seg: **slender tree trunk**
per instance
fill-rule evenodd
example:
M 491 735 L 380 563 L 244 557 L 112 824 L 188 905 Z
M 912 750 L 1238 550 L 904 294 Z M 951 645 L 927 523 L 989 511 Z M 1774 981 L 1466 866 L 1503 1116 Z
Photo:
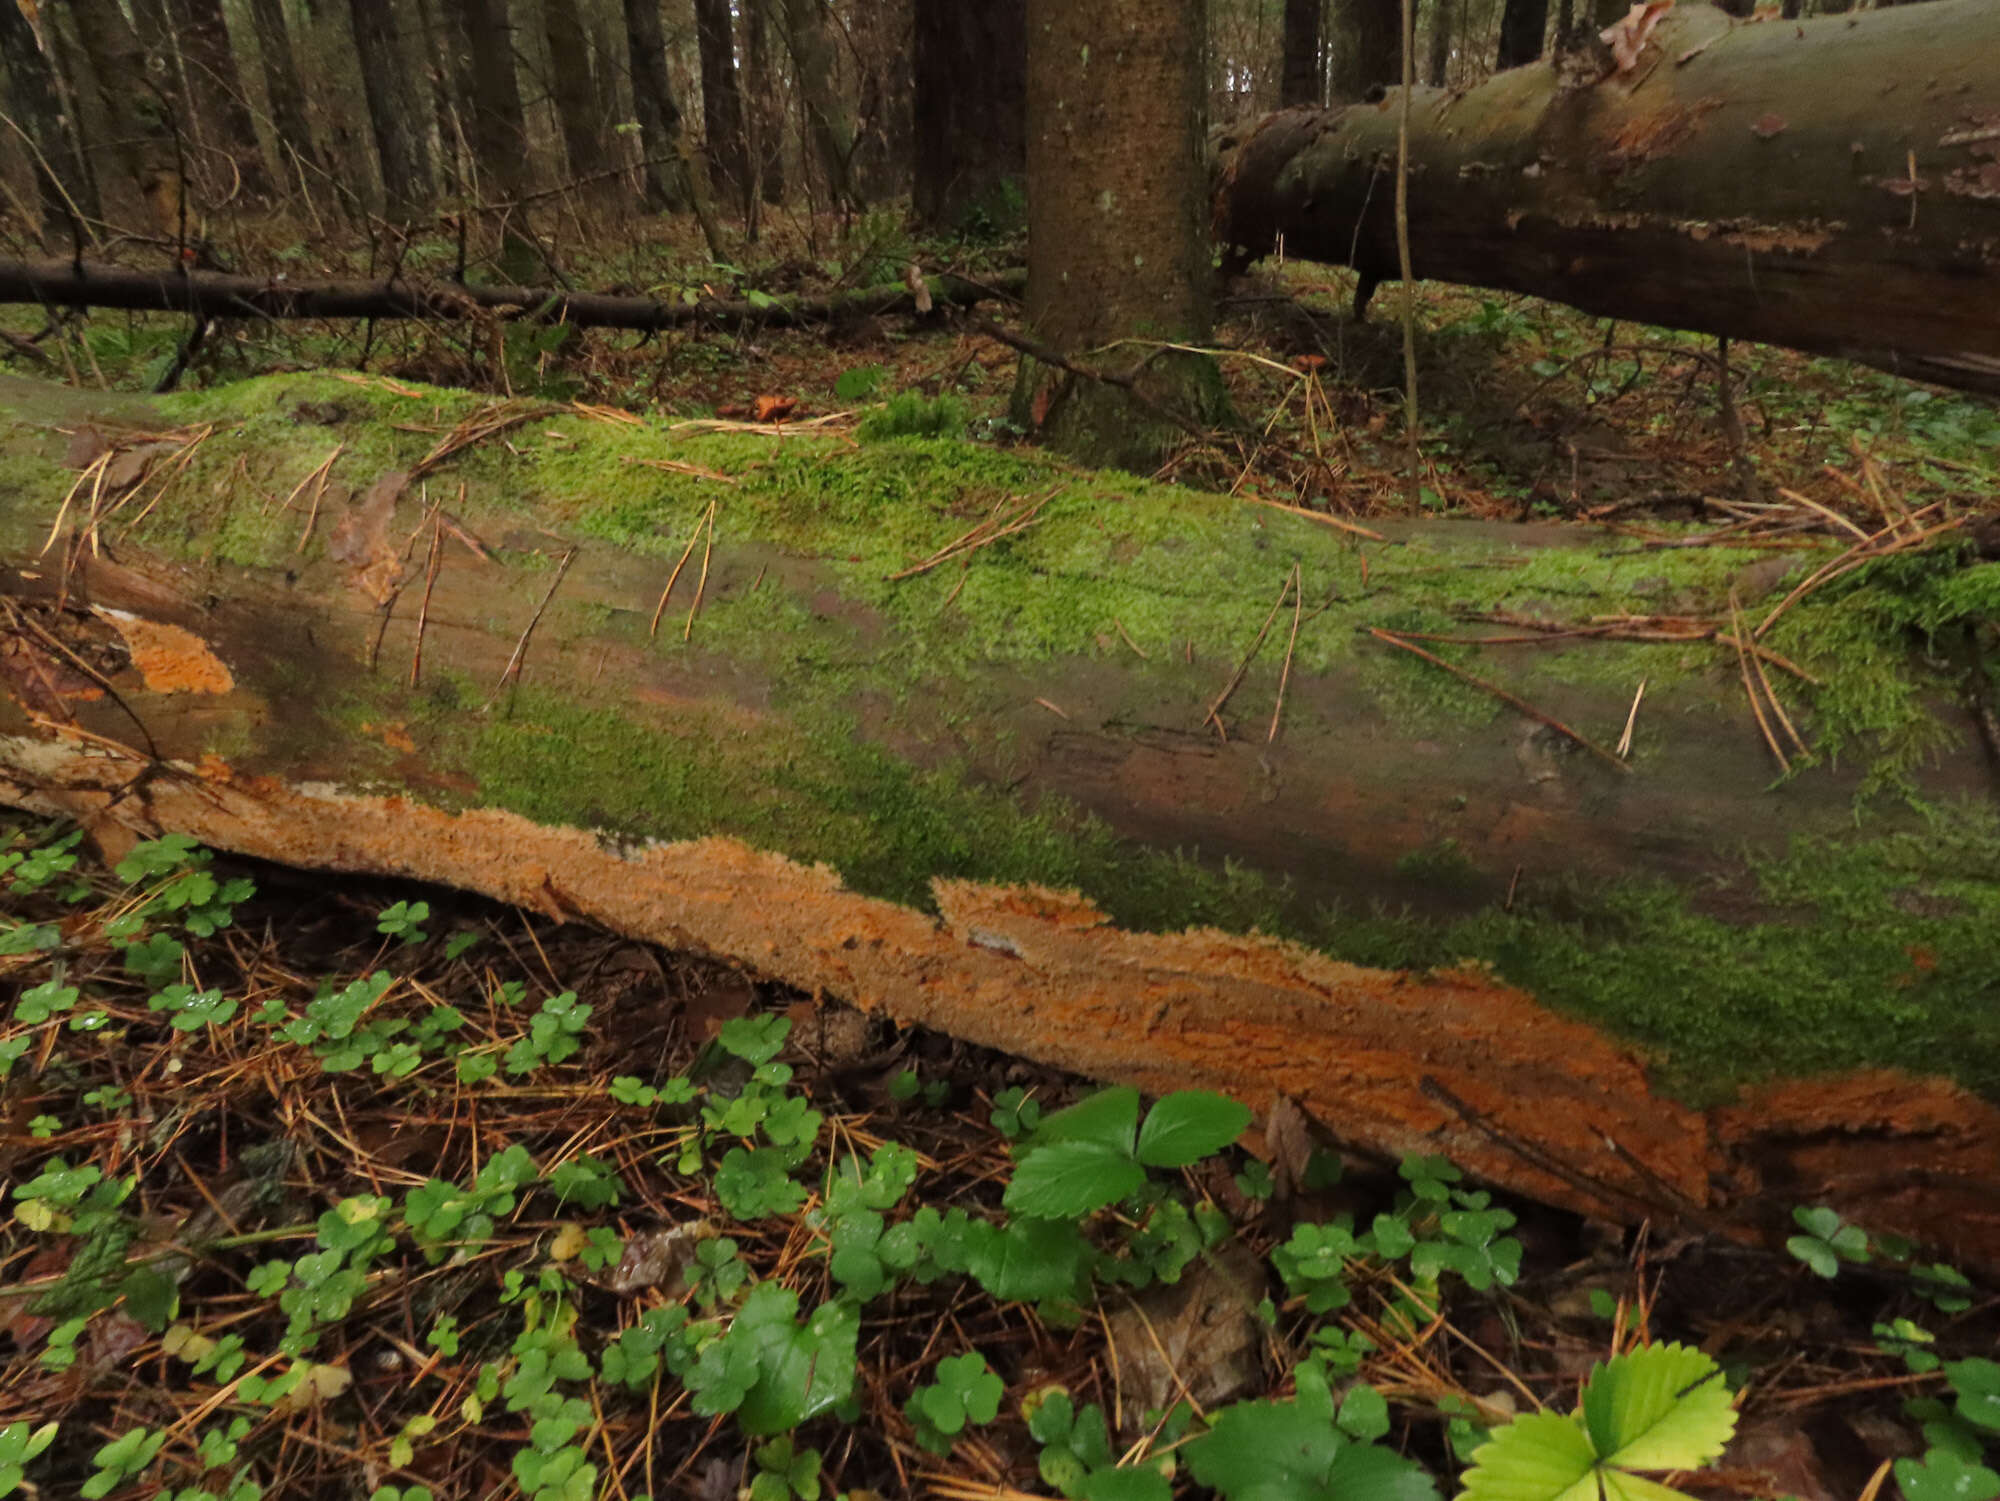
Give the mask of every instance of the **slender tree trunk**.
M 1026 162 L 1027 26 L 1025 0 L 917 0 L 914 15 L 914 158 L 913 211 L 920 222 L 941 229 L 957 228 L 975 211 L 991 220 L 1005 212 L 1009 183 L 1018 190 Z
M 1339 0 L 1339 25 L 1331 45 L 1333 98 L 1344 102 L 1366 97 L 1370 90 L 1392 84 L 1400 78 L 1400 0 Z
M 852 177 L 852 161 L 855 143 L 853 123 L 840 96 L 834 69 L 834 52 L 822 11 L 822 0 L 769 0 L 779 5 L 788 48 L 793 61 L 797 87 L 804 103 L 810 141 L 822 167 L 832 203 L 837 207 L 856 203 Z
M 592 177 L 604 171 L 610 164 L 608 145 L 598 108 L 598 84 L 588 36 L 567 7 L 552 0 L 542 6 L 546 44 L 550 63 L 550 91 L 560 128 L 568 172 L 573 179 Z M 584 190 L 592 199 L 602 199 L 597 185 Z
M 469 48 L 471 89 L 460 105 L 467 109 L 466 129 L 475 167 L 482 180 L 481 197 L 494 200 L 519 198 L 528 188 L 531 176 L 528 138 L 515 63 L 512 27 L 506 0 L 446 0 L 446 10 L 455 9 Z
M 1455 0 L 1434 0 L 1426 75 L 1429 85 L 1442 88 L 1448 81 L 1455 20 Z
M 1507 0 L 1502 15 L 1495 68 L 1502 70 L 1527 64 L 1540 58 L 1543 52 L 1547 27 L 1548 0 Z
M 652 211 L 677 211 L 687 203 L 685 174 L 679 158 L 682 118 L 667 69 L 659 0 L 623 0 L 632 93 L 645 165 L 645 205 Z
M 241 176 L 244 187 L 254 196 L 269 197 L 271 178 L 264 161 L 220 0 L 171 0 L 170 11 L 187 71 L 189 89 L 210 150 L 226 155 Z
M 746 112 L 746 143 L 750 170 L 755 180 L 762 203 L 780 205 L 785 197 L 784 113 L 781 107 L 770 33 L 769 0 L 744 0 L 744 17 L 746 25 L 745 80 L 749 106 Z
M 1323 103 L 1324 54 L 1324 0 L 1284 0 L 1280 97 L 1280 107 L 1315 106 Z
M 704 134 L 712 188 L 730 202 L 742 205 L 747 188 L 748 174 L 742 100 L 738 82 L 731 0 L 695 0 L 694 6 L 701 78 Z
M 1037 339 L 1066 356 L 1131 336 L 1193 343 L 1207 338 L 1210 320 L 1204 150 L 1206 7 L 1202 0 L 1103 0 L 1086 7 L 1069 0 L 1028 0 L 1028 146 L 1030 265 L 1027 317 Z M 1180 434 L 1166 411 L 1204 411 L 1214 406 L 1214 370 L 1207 362 L 1144 350 L 1117 355 L 1115 368 L 1136 392 L 1024 359 L 1015 402 L 1017 417 L 1054 445 L 1089 461 L 1147 471 Z
M 283 157 L 284 177 L 298 171 L 321 168 L 305 107 L 305 94 L 281 0 L 248 0 L 250 17 L 256 33 L 276 141 Z
M 64 114 L 56 72 L 34 29 L 13 0 L 0 0 L 0 52 L 5 52 L 8 113 L 28 138 L 25 142 L 10 128 L 0 123 L 0 137 L 6 137 L 6 153 L 29 157 L 41 210 L 43 238 L 46 247 L 68 239 L 87 194 L 74 122 Z
M 133 184 L 162 234 L 175 238 L 196 227 L 184 166 L 186 141 L 182 133 L 182 104 L 165 73 L 149 70 L 146 52 L 115 0 L 71 0 L 79 35 L 89 59 L 123 176 Z
M 356 48 L 384 187 L 385 213 L 396 222 L 409 223 L 429 214 L 435 191 L 432 163 L 416 91 L 397 38 L 393 0 L 349 0 Z

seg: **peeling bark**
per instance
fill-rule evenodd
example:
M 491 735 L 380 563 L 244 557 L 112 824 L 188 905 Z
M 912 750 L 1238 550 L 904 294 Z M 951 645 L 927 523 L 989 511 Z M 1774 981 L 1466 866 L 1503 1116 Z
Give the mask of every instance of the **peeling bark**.
M 1567 90 L 1554 67 L 1516 68 L 1465 94 L 1420 90 L 1412 118 L 1410 212 L 1417 275 L 1544 296 L 1605 316 L 1759 340 L 1853 360 L 1958 388 L 2000 394 L 2000 10 L 1982 0 L 1940 1 L 1796 25 L 1738 24 L 1712 6 L 1673 11 L 1630 74 Z M 1281 235 L 1287 255 L 1356 266 L 1365 284 L 1397 274 L 1392 206 L 1397 108 L 1390 101 L 1329 111 L 1277 113 L 1220 136 L 1216 234 L 1237 266 L 1268 253 Z
M 1105 1080 L 1228 1091 L 1261 1111 L 1285 1094 L 1350 1144 L 1381 1154 L 1443 1151 L 1482 1177 L 1597 1216 L 1780 1234 L 1792 1203 L 1830 1201 L 1853 1219 L 1929 1238 L 1971 1264 L 2000 1265 L 2000 1113 L 1952 1084 L 1877 1071 L 1771 1086 L 1710 1110 L 1665 1097 L 1634 1050 L 1472 965 L 1428 974 L 1363 967 L 1288 941 L 1205 928 L 1146 934 L 1108 921 L 1109 899 L 969 876 L 959 837 L 890 847 L 932 909 L 867 893 L 807 820 L 759 843 L 725 835 L 744 806 L 838 810 L 855 789 L 823 781 L 800 677 L 774 678 L 773 659 L 803 662 L 885 760 L 944 778 L 906 784 L 949 819 L 961 778 L 1023 819 L 1057 804 L 1089 814 L 1118 835 L 1118 869 L 1185 848 L 1291 880 L 1301 907 L 1458 903 L 1473 912 L 1549 882 L 1650 877 L 1737 901 L 1748 851 L 1779 849 L 1793 832 L 1854 839 L 1855 770 L 1798 777 L 1777 794 L 1732 673 L 1675 668 L 1701 644 L 1664 648 L 1649 691 L 1645 755 L 1622 773 L 1514 714 L 1415 736 L 1399 721 L 1375 658 L 1290 675 L 1282 736 L 1265 735 L 1274 664 L 1219 740 L 1201 718 L 1236 655 L 1138 654 L 1116 639 L 1037 659 L 992 659 L 897 698 L 895 670 L 959 624 L 927 613 L 914 629 L 843 593 L 836 565 L 801 529 L 784 545 L 744 538 L 748 509 L 729 520 L 703 569 L 709 611 L 744 610 L 790 634 L 775 657 L 699 628 L 690 646 L 647 635 L 667 564 L 602 542 L 581 541 L 544 616 L 548 569 L 521 568 L 561 508 L 514 505 L 538 463 L 491 471 L 455 505 L 495 555 L 477 557 L 448 538 L 433 590 L 425 584 L 419 499 L 391 481 L 357 509 L 330 498 L 303 553 L 288 517 L 268 567 L 165 558 L 126 536 L 122 516 L 42 553 L 69 478 L 49 465 L 67 431 L 127 425 L 140 435 L 74 504 L 72 524 L 144 477 L 164 421 L 153 405 L 0 380 L 0 453 L 0 596 L 86 645 L 102 683 L 47 653 L 10 613 L 0 648 L 0 801 L 81 817 L 104 843 L 175 829 L 221 848 L 302 867 L 432 880 L 645 938 L 722 954 L 796 986 Z M 588 811 L 532 816 L 509 782 L 539 747 L 554 747 L 563 786 L 630 776 L 628 755 L 661 755 L 677 769 L 711 746 L 731 764 L 732 794 L 638 824 Z M 1575 549 L 1579 568 L 1565 606 L 1590 614 L 1589 535 L 1555 528 L 1385 526 L 1368 586 L 1386 616 L 1441 568 L 1504 570 L 1539 550 Z M 351 382 L 289 376 L 256 385 L 244 411 L 264 414 L 188 483 L 202 495 L 255 471 L 235 522 L 247 526 L 300 476 L 259 470 L 275 433 L 357 393 Z M 1225 498 L 1187 494 L 1174 514 L 1208 527 L 1221 507 L 1272 573 L 1296 556 L 1323 579 L 1360 573 L 1324 528 Z M 669 438 L 525 407 L 470 414 L 555 457 L 606 433 L 622 458 L 673 463 Z M 1537 648 L 1510 680 L 1571 724 L 1622 723 L 1631 686 L 1551 670 L 1561 652 Z M 1121 584 L 1188 600 L 1229 586 L 1172 536 L 1124 552 Z M 1084 498 L 1047 525 L 1063 557 L 1124 519 L 1119 498 Z M 1923 768 L 1923 791 L 1941 800 L 1982 784 L 1982 756 L 1971 746 Z M 193 496 L 153 497 L 156 544 L 194 534 Z M 1455 886 L 1408 866 L 1444 829 L 1466 868 Z M 729 479 L 701 472 L 710 493 L 740 497 L 773 457 L 760 449 Z M 524 680 L 576 718 L 491 690 L 522 655 Z M 421 453 L 438 441 L 434 392 L 410 401 L 433 430 L 386 439 Z M 501 726 L 502 760 L 466 757 L 460 741 Z M 412 536 L 401 605 L 379 609 Z

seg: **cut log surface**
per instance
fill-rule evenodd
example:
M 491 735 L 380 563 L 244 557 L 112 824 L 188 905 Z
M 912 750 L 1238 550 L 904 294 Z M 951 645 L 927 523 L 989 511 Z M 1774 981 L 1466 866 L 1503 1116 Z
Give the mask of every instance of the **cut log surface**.
M 1635 557 L 1582 531 L 1402 526 L 1375 544 L 1264 505 L 1088 478 L 962 445 L 666 430 L 375 382 L 292 376 L 150 405 L 10 383 L 0 388 L 0 580 L 13 604 L 0 716 L 0 798 L 82 818 L 107 844 L 172 828 L 224 849 L 307 868 L 411 877 L 732 959 L 801 988 L 1108 1081 L 1225 1090 L 1262 1111 L 1283 1095 L 1360 1150 L 1444 1152 L 1481 1177 L 1608 1219 L 1660 1217 L 1747 1235 L 1780 1226 L 1793 1203 L 1823 1200 L 1990 1266 L 2000 1242 L 2000 1113 L 1943 1072 L 1990 1084 L 1990 1026 L 1932 1063 L 1910 1038 L 1994 981 L 1976 970 L 2000 861 L 1952 872 L 1961 912 L 1922 909 L 1938 996 L 1861 973 L 1851 935 L 1869 920 L 1758 886 L 1753 864 L 1813 835 L 1819 866 L 1904 860 L 1910 902 L 1929 901 L 1915 819 L 1854 815 L 1867 757 L 1777 787 L 1713 610 L 1757 554 Z M 1607 614 L 1613 602 L 1711 626 L 1672 644 L 1592 641 L 1496 660 L 1430 644 L 1600 747 L 1615 743 L 1643 659 L 1651 678 L 1629 771 L 1370 632 L 1468 630 L 1454 611 Z M 1770 1016 L 1710 1017 L 1751 1041 L 1714 1045 L 1673 1017 L 1796 939 L 1797 993 L 1772 994 Z M 1572 920 L 1601 923 L 1608 967 L 1578 990 L 1539 996 L 1502 976 L 1526 954 L 1549 977 Z M 1453 927 L 1456 964 L 1403 970 L 1356 962 L 1358 932 Z M 1607 915 L 1588 901 L 1635 878 L 1705 908 L 1646 949 L 1642 901 Z M 1307 587 L 1289 676 L 1290 604 L 1232 697 L 1208 717 L 1296 562 Z M 1881 1008 L 1880 1053 L 1845 1051 L 1815 1004 Z M 1982 787 L 1979 754 L 1940 753 L 1917 774 L 1933 800 Z M 1726 933 L 1745 947 L 1669 970 L 1672 944 Z M 1586 1017 L 1590 989 L 1615 990 L 1651 965 L 1627 1012 Z M 118 666 L 92 681 L 24 622 Z M 1018 531 L 892 582 L 972 532 Z M 691 535 L 699 538 L 664 612 L 658 598 Z M 1821 731 L 1797 685 L 1786 690 L 1807 733 Z M 1774 630 L 1769 650 L 1789 661 L 1805 647 Z M 1695 1066 L 1729 1073 L 1699 1100 Z
M 1798 22 L 1736 22 L 1715 7 L 1682 2 L 1655 31 L 1633 70 L 1575 89 L 1550 62 L 1510 70 L 1469 91 L 1420 90 L 1413 101 L 1409 213 L 1417 276 L 1548 297 L 1609 317 L 1749 339 L 1860 361 L 1915 378 L 1986 393 L 2000 392 L 2000 9 L 1985 0 L 1947 0 Z M 1217 237 L 1238 264 L 1272 253 L 1357 267 L 1368 281 L 1396 276 L 1393 209 L 1398 110 L 1394 96 L 1378 104 L 1271 114 L 1218 133 Z

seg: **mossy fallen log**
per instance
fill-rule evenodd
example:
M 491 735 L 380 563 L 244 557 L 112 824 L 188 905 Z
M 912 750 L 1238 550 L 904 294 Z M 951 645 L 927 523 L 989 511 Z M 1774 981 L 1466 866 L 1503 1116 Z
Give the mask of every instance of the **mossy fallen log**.
M 1686 3 L 1669 12 L 1630 70 L 1576 88 L 1576 77 L 1547 62 L 1505 71 L 1472 90 L 1421 89 L 1412 99 L 1408 212 L 1416 275 L 1551 298 L 1603 316 L 1786 345 L 1969 390 L 2000 393 L 2000 11 L 1986 0 L 1938 0 L 1802 22 L 1737 22 L 1713 6 Z M 1399 113 L 1394 95 L 1382 102 L 1266 115 L 1217 133 L 1216 239 L 1239 264 L 1272 253 L 1358 267 L 1365 285 L 1397 276 L 1393 188 Z
M 1360 1147 L 1449 1152 L 1481 1175 L 1612 1218 L 1654 1214 L 1745 1230 L 1810 1197 L 1984 1255 L 2000 1237 L 2000 978 L 2000 826 L 1950 646 L 2000 605 L 2000 568 L 1945 540 L 1873 563 L 1777 608 L 1822 558 L 1704 548 L 1651 551 L 1581 530 L 1440 524 L 1382 527 L 1376 542 L 1270 506 L 1146 485 L 947 440 L 665 427 L 349 377 L 289 376 L 144 404 L 7 381 L 0 390 L 0 556 L 10 608 L 0 660 L 0 797 L 85 818 L 105 840 L 164 827 L 297 866 L 410 875 L 726 955 L 795 984 L 1103 1078 L 1230 1089 L 1261 1110 L 1282 1093 Z M 1781 776 L 1743 694 L 1759 663 L 1808 754 Z M 1777 612 L 1754 660 L 1729 644 Z M 1272 607 L 1296 567 L 1300 601 Z

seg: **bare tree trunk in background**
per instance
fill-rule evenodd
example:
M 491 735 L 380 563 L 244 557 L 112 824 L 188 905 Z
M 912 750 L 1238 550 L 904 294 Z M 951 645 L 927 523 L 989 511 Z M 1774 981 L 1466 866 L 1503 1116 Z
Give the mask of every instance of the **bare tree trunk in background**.
M 1206 11 L 1204 0 L 1029 0 L 1027 139 L 1030 263 L 1027 317 L 1034 336 L 1057 352 L 1071 355 L 1131 336 L 1200 344 L 1210 332 L 1210 262 L 1204 158 Z M 1089 463 L 1149 471 L 1181 432 L 1162 408 L 1205 413 L 1218 405 L 1219 382 L 1209 361 L 1140 348 L 1110 357 L 1134 392 L 1024 357 L 1015 395 L 1016 420 L 1037 430 L 1044 441 Z
M 875 202 L 909 192 L 913 154 L 913 49 L 914 9 L 912 0 L 872 0 L 872 4 L 854 9 L 845 18 L 845 53 L 853 59 L 858 99 L 849 176 L 858 200 Z
M 282 157 L 280 177 L 288 178 L 295 171 L 305 178 L 308 170 L 322 167 L 305 109 L 305 94 L 281 0 L 248 0 L 250 17 L 257 38 L 276 141 Z
M 1400 78 L 1400 0 L 1338 0 L 1338 24 L 1330 42 L 1332 98 L 1342 102 L 1364 98 L 1372 89 L 1392 84 Z
M 1456 19 L 1454 0 L 1434 0 L 1426 74 L 1427 82 L 1436 88 L 1447 84 L 1452 48 L 1454 24 Z
M 36 31 L 13 0 L 0 0 L 0 50 L 6 57 L 7 112 L 29 139 L 23 142 L 10 127 L 0 126 L 7 153 L 30 158 L 40 206 L 44 247 L 50 247 L 71 237 L 73 219 L 88 198 L 74 122 L 65 117 L 56 73 L 49 55 L 42 50 Z
M 79 37 L 89 58 L 122 176 L 133 184 L 162 234 L 177 239 L 184 229 L 193 232 L 195 218 L 185 177 L 181 106 L 165 68 L 153 69 L 139 39 L 115 0 L 71 0 Z
M 679 157 L 682 116 L 668 76 L 659 0 L 623 0 L 632 93 L 645 166 L 644 206 L 653 211 L 677 211 L 687 203 L 686 179 Z
M 743 207 L 748 181 L 743 105 L 736 69 L 734 24 L 730 0 L 694 0 L 694 6 L 702 93 L 704 134 L 712 188 L 729 202 Z
M 763 203 L 777 206 L 785 200 L 785 178 L 783 112 L 780 107 L 766 0 L 744 0 L 744 18 L 746 26 L 745 87 L 749 102 L 746 112 L 746 143 L 749 169 Z
M 1507 0 L 1502 15 L 1495 68 L 1503 70 L 1533 62 L 1543 55 L 1547 26 L 1548 0 Z
M 598 82 L 591 53 L 589 36 L 568 5 L 551 0 L 541 7 L 550 68 L 549 88 L 561 132 L 568 172 L 572 180 L 593 177 L 611 166 L 609 143 L 598 109 Z M 601 182 L 582 189 L 587 199 L 603 202 Z
M 1324 102 L 1322 96 L 1324 73 L 1324 0 L 1285 0 L 1283 15 L 1280 98 L 1280 107 L 1316 106 Z
M 473 88 L 469 45 L 458 7 L 445 0 L 415 0 L 415 12 L 425 42 L 420 50 L 423 97 L 428 100 L 436 139 L 437 176 L 441 187 L 471 197 L 477 170 L 468 136 Z
M 852 178 L 854 126 L 841 98 L 834 71 L 835 59 L 820 0 L 766 0 L 777 6 L 794 66 L 797 86 L 805 107 L 809 139 L 820 162 L 834 208 L 854 205 L 857 201 Z
M 417 96 L 396 35 L 393 0 L 349 0 L 356 50 L 384 187 L 384 213 L 392 220 L 406 225 L 429 214 L 435 191 L 432 162 Z
M 512 29 L 506 0 L 446 0 L 446 10 L 456 9 L 469 46 L 471 93 L 460 103 L 470 111 L 466 126 L 476 171 L 483 177 L 480 196 L 488 200 L 513 200 L 527 191 L 531 184 L 529 145 L 515 64 Z
M 1027 29 L 1025 0 L 917 0 L 914 13 L 914 154 L 913 210 L 920 223 L 939 229 L 959 228 L 975 212 L 995 221 L 1006 214 L 1009 182 L 1019 191 L 1026 164 Z
M 255 197 L 269 198 L 272 180 L 264 161 L 220 0 L 170 0 L 169 13 L 175 26 L 188 77 L 188 87 L 207 147 L 227 157 L 240 175 L 243 187 Z

